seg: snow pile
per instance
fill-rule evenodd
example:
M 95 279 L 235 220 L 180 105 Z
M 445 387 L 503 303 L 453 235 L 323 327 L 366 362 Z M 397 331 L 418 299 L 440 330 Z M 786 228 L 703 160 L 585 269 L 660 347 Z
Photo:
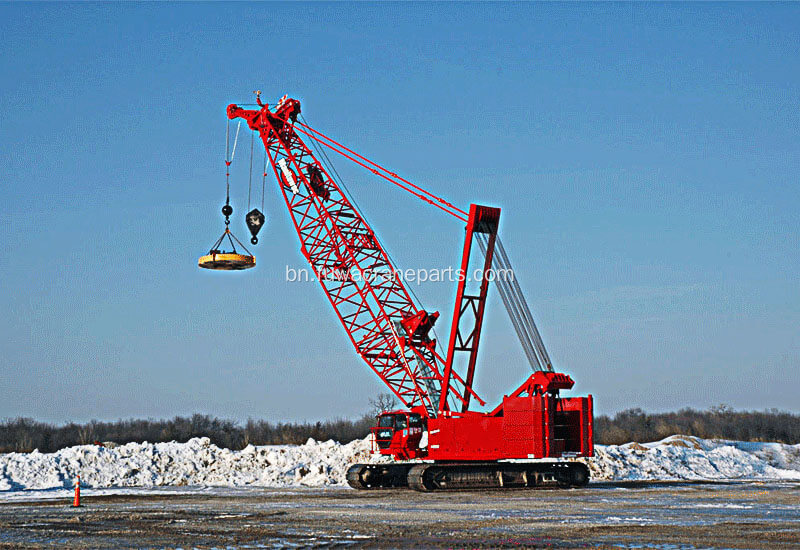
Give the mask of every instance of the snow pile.
M 185 443 L 131 443 L 113 448 L 88 445 L 66 448 L 54 453 L 18 453 L 0 454 L 0 491 L 16 491 L 30 489 L 72 488 L 76 475 L 81 475 L 81 485 L 94 488 L 204 485 L 209 486 L 258 486 L 269 487 L 341 485 L 345 483 L 346 470 L 352 462 L 370 462 L 369 440 L 360 440 L 344 445 L 332 441 L 317 442 L 310 438 L 304 445 L 249 446 L 239 451 L 220 448 L 210 443 L 209 438 L 194 438 Z
M 719 440 L 709 440 L 688 436 L 673 436 L 657 442 L 644 444 L 630 443 L 623 445 L 596 446 L 594 458 L 588 461 L 592 478 L 598 480 L 704 480 L 727 479 L 759 479 L 800 480 L 800 445 L 788 445 L 777 443 L 760 443 Z
M 0 492 L 71 488 L 77 475 L 81 476 L 82 485 L 93 488 L 173 486 L 261 487 L 320 486 L 344 486 L 347 467 L 352 463 L 386 460 L 369 454 L 370 444 L 366 439 L 343 445 L 332 441 L 318 442 L 311 440 L 302 445 L 264 446 L 249 446 L 240 451 L 222 449 L 210 443 L 209 438 L 196 438 L 184 443 L 132 443 L 112 448 L 87 445 L 63 449 L 55 453 L 18 453 L 0 454 Z M 674 436 L 655 443 L 596 446 L 596 457 L 588 461 L 594 480 L 756 479 L 800 480 L 800 445 L 786 445 L 775 443 L 752 443 Z

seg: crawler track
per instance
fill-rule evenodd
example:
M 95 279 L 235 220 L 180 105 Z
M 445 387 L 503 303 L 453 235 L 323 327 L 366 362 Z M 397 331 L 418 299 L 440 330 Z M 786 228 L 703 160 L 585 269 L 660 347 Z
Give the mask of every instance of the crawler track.
M 402 463 L 398 464 L 356 464 L 350 467 L 347 472 L 347 480 L 349 485 L 356 489 L 362 490 L 407 487 L 409 470 L 417 464 L 411 463 Z
M 574 462 L 553 462 L 519 463 L 493 462 L 489 463 L 412 463 L 390 464 L 357 464 L 350 467 L 347 473 L 347 480 L 350 486 L 358 490 L 407 487 L 421 492 L 490 489 L 535 488 L 544 486 L 577 487 L 585 486 L 589 481 L 589 471 L 585 464 Z

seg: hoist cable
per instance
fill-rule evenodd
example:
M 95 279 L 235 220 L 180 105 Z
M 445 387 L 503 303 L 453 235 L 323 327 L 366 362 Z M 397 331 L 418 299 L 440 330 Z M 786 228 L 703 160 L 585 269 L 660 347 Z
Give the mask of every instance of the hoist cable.
M 317 138 L 313 136 L 309 136 L 311 137 L 312 146 L 320 157 L 325 159 L 326 164 L 331 170 L 336 177 L 334 181 L 342 186 L 347 192 L 348 197 L 351 202 L 356 205 L 355 201 L 352 195 L 346 187 L 343 180 L 333 164 Z M 303 115 L 300 113 L 300 117 L 306 127 L 308 126 Z M 363 214 L 357 209 L 359 213 L 363 218 Z
M 254 145 L 254 137 L 255 133 L 251 131 L 251 137 L 250 160 L 249 178 L 248 191 L 248 202 L 247 211 L 250 212 L 251 200 L 251 193 L 252 183 L 253 167 Z
M 322 163 L 324 158 L 325 167 L 330 169 L 329 175 L 341 189 L 343 193 L 356 211 L 368 226 L 370 225 L 366 217 L 336 168 L 325 150 L 321 147 L 322 143 L 313 134 L 306 134 L 311 140 L 312 147 L 319 157 L 319 161 Z M 430 396 L 432 403 L 440 398 L 441 388 L 433 388 L 435 391 L 428 387 L 428 394 L 437 394 Z M 408 287 L 407 289 L 418 305 L 420 309 L 425 310 L 424 306 L 421 301 L 412 288 Z M 387 250 L 383 247 L 383 251 L 389 260 L 391 268 L 395 270 L 396 263 Z M 440 341 L 434 328 L 432 328 L 438 346 Z M 305 119 L 301 113 L 300 118 L 306 123 Z M 428 386 L 428 381 L 426 380 L 425 385 Z M 307 123 L 303 125 L 307 127 Z M 392 276 L 396 276 L 395 272 Z
M 232 162 L 235 155 L 236 147 L 237 149 L 238 137 L 241 126 L 241 119 L 238 123 L 234 141 L 233 147 L 229 161 L 230 162 Z
M 229 205 L 230 201 L 230 186 L 229 182 L 230 172 L 230 162 L 229 158 L 230 154 L 230 142 L 229 138 L 230 130 L 230 118 L 226 124 L 226 149 L 225 153 L 226 175 L 226 205 Z
M 264 211 L 265 189 L 267 174 L 267 161 L 268 163 L 267 156 L 265 148 L 264 156 L 264 160 L 262 174 L 263 174 L 262 181 L 262 199 L 261 203 L 262 209 L 261 207 L 262 212 Z
M 336 183 L 340 185 L 357 212 L 365 221 L 369 225 L 361 209 L 349 189 L 346 185 L 317 138 L 313 135 L 309 135 L 314 150 L 327 161 L 326 163 L 331 169 L 336 178 Z M 425 309 L 422 302 L 412 288 L 408 288 L 408 290 L 419 305 L 420 309 Z M 390 256 L 389 252 L 383 249 L 389 259 L 393 267 L 397 265 L 393 258 Z M 432 329 L 438 345 L 440 341 L 434 327 Z M 300 117 L 305 127 L 308 127 L 307 122 L 301 113 Z
M 236 146 L 238 139 L 239 130 L 241 126 L 241 119 L 238 124 L 232 151 L 230 148 L 230 141 L 229 137 L 230 133 L 230 120 L 228 120 L 226 124 L 226 152 L 225 156 L 226 172 L 226 206 L 230 205 L 230 166 L 233 160 L 235 154 Z M 228 219 L 226 215 L 226 226 L 228 223 Z

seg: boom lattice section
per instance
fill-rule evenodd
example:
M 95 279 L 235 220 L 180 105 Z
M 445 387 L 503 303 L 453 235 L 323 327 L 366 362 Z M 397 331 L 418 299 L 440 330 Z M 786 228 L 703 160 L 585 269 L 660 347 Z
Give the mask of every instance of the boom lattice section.
M 228 108 L 228 118 L 244 118 L 251 129 L 259 133 L 301 243 L 301 249 L 359 355 L 408 408 L 422 406 L 434 417 L 439 404 L 444 361 L 429 342 L 415 342 L 412 335 L 405 332 L 403 321 L 425 314 L 414 302 L 397 275 L 397 271 L 368 224 L 295 131 L 294 123 L 300 111 L 299 101 L 290 99 L 280 103 L 273 112 L 264 104 L 260 110 L 246 110 L 232 104 Z M 457 379 L 450 389 L 455 399 L 463 402 L 463 380 Z

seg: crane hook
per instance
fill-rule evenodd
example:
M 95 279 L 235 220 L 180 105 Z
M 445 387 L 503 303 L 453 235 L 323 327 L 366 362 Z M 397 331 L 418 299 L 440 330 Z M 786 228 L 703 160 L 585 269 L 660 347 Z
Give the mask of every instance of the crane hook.
M 247 213 L 246 218 L 246 224 L 252 235 L 251 242 L 255 246 L 258 242 L 257 234 L 264 224 L 266 219 L 263 213 L 256 208 Z

